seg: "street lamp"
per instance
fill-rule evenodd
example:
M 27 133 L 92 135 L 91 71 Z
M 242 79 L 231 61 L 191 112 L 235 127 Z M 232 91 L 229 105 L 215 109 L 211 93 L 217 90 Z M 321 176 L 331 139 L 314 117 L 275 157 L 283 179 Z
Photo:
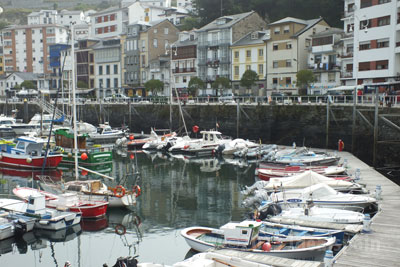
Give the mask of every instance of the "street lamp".
M 172 54 L 174 51 L 174 55 L 177 56 L 177 45 L 173 43 L 172 44 L 166 43 L 165 46 L 165 53 L 167 56 L 169 52 L 170 58 L 170 65 L 169 69 L 170 77 L 169 87 L 170 102 L 169 100 L 170 108 L 170 132 L 172 132 L 172 84 L 173 80 L 172 69 Z M 175 47 L 175 52 L 173 49 L 174 45 Z

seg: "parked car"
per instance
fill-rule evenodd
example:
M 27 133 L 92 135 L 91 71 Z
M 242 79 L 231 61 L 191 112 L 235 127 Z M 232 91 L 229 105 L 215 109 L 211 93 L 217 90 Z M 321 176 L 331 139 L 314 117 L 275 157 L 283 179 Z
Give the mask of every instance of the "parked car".
M 235 100 L 235 95 L 233 93 L 229 93 L 227 94 L 223 94 L 222 96 L 218 97 L 219 102 L 234 102 Z
M 104 100 L 104 101 L 109 102 L 118 102 L 129 101 L 127 100 L 131 99 L 123 94 L 113 94 L 113 95 L 105 97 Z

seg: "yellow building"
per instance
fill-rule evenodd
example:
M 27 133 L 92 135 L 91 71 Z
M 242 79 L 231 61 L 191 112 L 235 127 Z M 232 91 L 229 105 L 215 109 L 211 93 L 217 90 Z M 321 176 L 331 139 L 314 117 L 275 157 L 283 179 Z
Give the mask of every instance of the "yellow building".
M 266 48 L 265 41 L 269 36 L 269 31 L 256 31 L 248 34 L 241 39 L 234 43 L 231 47 L 232 69 L 231 71 L 232 75 L 232 84 L 234 93 L 238 95 L 249 94 L 256 96 L 260 96 L 265 95 L 264 84 L 265 84 L 266 64 Z M 243 75 L 246 70 L 254 70 L 258 75 L 258 80 L 252 88 L 245 88 L 240 85 L 240 81 Z

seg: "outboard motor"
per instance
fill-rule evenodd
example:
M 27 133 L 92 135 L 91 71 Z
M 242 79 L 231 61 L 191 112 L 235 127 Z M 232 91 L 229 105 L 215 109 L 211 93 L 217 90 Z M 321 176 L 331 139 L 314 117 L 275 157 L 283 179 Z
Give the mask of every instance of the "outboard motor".
M 225 148 L 225 144 L 221 144 L 220 146 L 219 144 L 216 150 L 216 152 L 218 155 L 222 155 L 222 152 Z
M 18 219 L 18 220 L 15 224 L 15 235 L 17 236 L 21 236 L 25 233 L 27 232 L 27 225 L 26 221 L 22 219 Z
M 273 204 L 275 203 L 268 205 L 268 208 L 265 210 L 261 210 L 260 212 L 259 219 L 263 220 L 269 217 L 272 217 L 278 215 L 282 212 L 282 208 L 277 204 Z
M 138 262 L 136 258 L 138 256 L 131 257 L 133 256 L 129 256 L 127 257 L 119 257 L 117 260 L 117 261 L 113 267 L 137 267 Z

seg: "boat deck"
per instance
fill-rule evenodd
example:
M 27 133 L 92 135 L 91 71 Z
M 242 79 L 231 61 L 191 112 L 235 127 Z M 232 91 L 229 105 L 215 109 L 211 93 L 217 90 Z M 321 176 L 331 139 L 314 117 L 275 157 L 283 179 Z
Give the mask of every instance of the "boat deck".
M 351 241 L 348 246 L 345 246 L 334 258 L 335 262 L 334 266 L 400 266 L 400 211 L 400 186 L 399 186 L 348 152 L 340 152 L 339 154 L 342 158 L 348 160 L 348 172 L 354 175 L 356 169 L 359 168 L 361 172 L 361 178 L 360 183 L 366 184 L 367 188 L 371 192 L 375 192 L 376 185 L 380 185 L 382 189 L 381 198 L 379 201 L 379 207 L 380 211 L 372 218 L 371 233 L 361 233 L 356 235 Z

